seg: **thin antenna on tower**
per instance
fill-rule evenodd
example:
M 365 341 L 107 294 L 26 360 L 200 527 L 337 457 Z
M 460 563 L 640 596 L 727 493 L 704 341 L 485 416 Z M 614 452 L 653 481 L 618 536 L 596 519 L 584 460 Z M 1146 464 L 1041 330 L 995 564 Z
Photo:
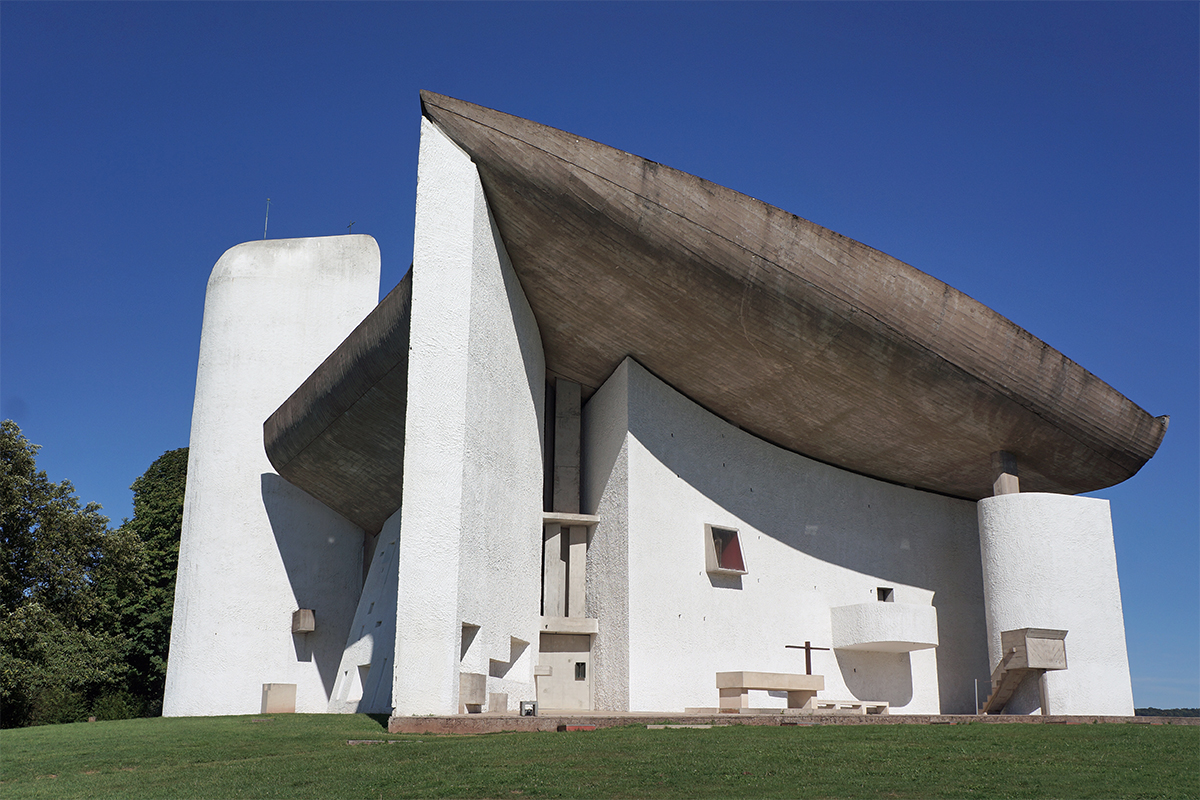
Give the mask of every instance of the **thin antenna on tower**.
M 355 223 L 353 220 L 348 226 L 348 232 L 352 234 L 352 227 Z
M 267 237 L 267 225 L 269 218 L 269 210 L 271 199 L 267 197 L 266 214 L 264 221 L 264 232 L 263 239 L 265 240 Z

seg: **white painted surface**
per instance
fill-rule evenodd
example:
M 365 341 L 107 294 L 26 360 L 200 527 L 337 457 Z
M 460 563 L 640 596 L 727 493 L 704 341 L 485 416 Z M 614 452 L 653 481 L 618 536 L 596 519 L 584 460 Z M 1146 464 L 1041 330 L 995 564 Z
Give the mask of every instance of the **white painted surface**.
M 537 327 L 490 215 L 478 175 L 470 159 L 429 121 L 423 118 L 418 178 L 405 456 L 405 483 L 402 503 L 393 702 L 398 715 L 456 712 L 460 672 L 488 674 L 488 693 L 508 693 L 510 705 L 534 697 L 531 651 L 536 649 L 539 608 L 542 519 L 542 420 L 544 412 L 544 361 Z M 465 654 L 462 650 L 464 624 L 478 627 Z
M 392 709 L 393 666 L 395 657 L 396 611 L 400 526 L 400 512 L 396 511 L 385 523 L 373 542 L 374 552 L 345 645 L 327 710 L 331 713 L 390 713 Z
M 1001 659 L 1001 631 L 1030 627 L 1068 630 L 1065 641 L 1068 669 L 1046 673 L 1041 681 L 1046 713 L 1132 715 L 1134 711 L 1109 506 L 1107 500 L 1058 494 L 1022 493 L 990 497 L 978 502 L 978 511 L 987 618 L 989 662 L 994 667 Z M 1024 686 L 1010 703 L 1010 713 L 1028 713 L 1038 706 L 1038 693 Z
M 840 649 L 899 653 L 932 648 L 938 645 L 936 609 L 931 605 L 875 601 L 831 608 L 831 623 L 832 647 Z
M 972 713 L 974 679 L 988 675 L 975 504 L 899 487 L 823 465 L 773 446 L 718 419 L 667 386 L 630 359 L 591 397 L 584 413 L 584 511 L 600 515 L 589 550 L 589 615 L 601 619 L 594 655 L 597 709 L 664 710 L 715 706 L 714 673 L 726 671 L 804 672 L 804 653 L 784 645 L 828 646 L 832 638 L 831 608 L 876 601 L 878 587 L 893 588 L 895 602 L 937 607 L 939 647 L 910 653 L 836 651 L 812 653 L 813 673 L 826 676 L 825 698 L 889 701 L 895 713 Z M 732 578 L 705 573 L 704 523 L 737 528 L 749 574 Z M 754 705 L 785 706 L 784 696 L 755 696 Z
M 591 531 L 587 555 L 585 616 L 598 620 L 598 630 L 592 641 L 592 697 L 595 710 L 630 711 L 629 605 L 630 601 L 629 563 L 629 436 L 628 367 L 623 364 L 590 398 L 582 413 L 581 509 L 602 519 Z
M 214 266 L 207 287 L 190 443 L 188 475 L 164 707 L 165 716 L 258 713 L 264 683 L 296 683 L 296 709 L 302 712 L 324 711 L 361 583 L 362 531 L 274 473 L 263 449 L 263 422 L 373 308 L 378 300 L 379 250 L 371 236 L 355 235 L 320 238 L 254 241 L 229 249 Z M 297 607 L 316 610 L 316 631 L 293 636 L 289 621 Z

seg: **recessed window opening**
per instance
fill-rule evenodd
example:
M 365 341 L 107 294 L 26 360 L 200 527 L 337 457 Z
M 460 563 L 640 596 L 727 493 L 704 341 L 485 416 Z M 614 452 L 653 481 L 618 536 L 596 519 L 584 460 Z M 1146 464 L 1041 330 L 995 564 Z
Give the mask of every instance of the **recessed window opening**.
M 465 660 L 473 642 L 480 629 L 478 626 L 467 623 L 462 623 L 461 630 L 460 655 L 460 661 Z
M 586 680 L 586 662 L 576 662 L 574 666 L 575 670 L 575 680 L 580 681 Z
M 894 602 L 894 591 L 892 587 L 877 587 L 877 599 L 881 602 Z
M 707 543 L 706 541 L 707 571 L 712 572 L 734 574 L 745 574 L 746 569 L 737 529 L 717 527 L 712 525 L 706 525 Z

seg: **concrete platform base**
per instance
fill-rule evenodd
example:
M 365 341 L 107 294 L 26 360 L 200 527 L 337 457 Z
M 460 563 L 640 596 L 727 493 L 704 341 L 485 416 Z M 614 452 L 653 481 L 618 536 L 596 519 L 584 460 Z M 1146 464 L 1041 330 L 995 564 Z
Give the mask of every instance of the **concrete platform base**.
M 803 715 L 778 709 L 775 714 L 693 714 L 597 712 L 589 714 L 529 716 L 471 714 L 446 716 L 390 717 L 388 732 L 395 734 L 476 734 L 506 732 L 559 731 L 582 730 L 633 725 L 682 727 L 741 725 L 776 726 L 849 725 L 878 724 L 1007 724 L 1082 724 L 1105 723 L 1200 725 L 1200 718 L 1175 717 L 1059 716 L 1024 715 L 867 715 L 857 714 Z

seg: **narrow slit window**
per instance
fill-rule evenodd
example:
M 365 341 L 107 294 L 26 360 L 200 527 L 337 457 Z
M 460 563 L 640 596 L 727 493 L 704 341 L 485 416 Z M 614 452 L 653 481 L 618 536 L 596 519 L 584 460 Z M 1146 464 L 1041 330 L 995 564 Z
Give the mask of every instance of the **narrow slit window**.
M 741 575 L 747 572 L 737 529 L 719 527 L 706 524 L 706 566 L 709 573 Z

